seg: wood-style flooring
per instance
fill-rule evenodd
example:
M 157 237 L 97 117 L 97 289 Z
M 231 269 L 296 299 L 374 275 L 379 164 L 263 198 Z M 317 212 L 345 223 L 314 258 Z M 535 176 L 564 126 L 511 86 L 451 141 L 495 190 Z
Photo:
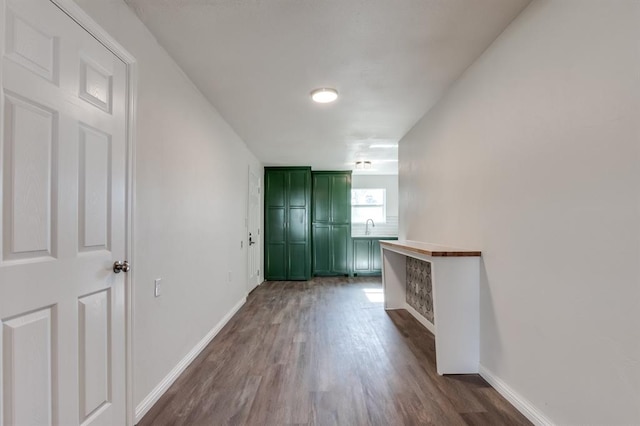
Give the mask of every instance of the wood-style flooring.
M 140 422 L 139 426 L 188 425 L 505 425 L 530 425 L 526 419 L 478 375 L 439 376 L 436 372 L 434 336 L 405 311 L 384 312 L 380 278 L 315 278 L 308 282 L 265 282 L 249 295 L 247 302 Z

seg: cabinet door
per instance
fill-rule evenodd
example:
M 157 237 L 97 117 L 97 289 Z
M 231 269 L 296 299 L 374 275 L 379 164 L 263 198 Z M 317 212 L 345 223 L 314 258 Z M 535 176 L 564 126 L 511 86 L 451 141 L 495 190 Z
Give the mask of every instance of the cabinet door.
M 303 207 L 308 210 L 309 206 L 311 184 L 310 179 L 310 170 L 292 170 L 287 172 L 288 173 L 289 181 L 286 190 L 288 197 L 288 203 L 289 207 Z
M 270 171 L 265 174 L 265 277 L 269 280 L 287 280 L 286 225 L 287 215 L 286 202 L 286 198 L 287 174 L 282 171 Z
M 265 205 L 268 207 L 279 207 L 284 208 L 286 204 L 286 194 L 288 183 L 288 177 L 286 172 L 278 170 L 277 171 L 271 170 L 266 172 L 265 173 Z
M 350 225 L 331 225 L 331 250 L 332 272 L 338 274 L 349 274 L 349 261 L 348 256 L 349 252 L 348 248 L 350 240 Z
M 289 180 L 287 188 L 288 212 L 286 224 L 287 252 L 287 279 L 292 280 L 305 280 L 309 278 L 311 269 L 310 242 L 310 201 L 311 189 L 310 170 L 292 170 L 288 172 Z
M 330 220 L 330 203 L 331 205 L 330 190 L 331 176 L 326 174 L 314 174 L 313 177 L 313 223 L 328 223 Z
M 265 277 L 270 280 L 304 280 L 309 278 L 311 270 L 310 241 L 310 207 L 311 181 L 310 168 L 276 168 L 274 169 L 265 169 Z
M 369 272 L 371 267 L 370 256 L 370 251 L 371 241 L 366 239 L 354 239 L 353 242 L 354 273 L 362 273 Z
M 331 222 L 334 223 L 347 224 L 351 222 L 351 178 L 350 174 L 344 173 L 331 176 L 331 201 L 330 206 Z
M 287 280 L 307 280 L 309 277 L 310 267 L 309 265 L 308 248 L 307 244 L 295 243 L 291 243 L 287 245 L 288 256 Z
M 381 259 L 381 255 L 380 242 L 377 240 L 371 240 L 371 259 L 372 267 L 371 265 L 372 272 L 381 272 L 382 266 Z
M 314 274 L 319 275 L 329 275 L 331 272 L 331 265 L 330 248 L 331 244 L 330 231 L 330 226 L 326 224 L 313 224 L 313 244 L 314 248 L 313 253 L 313 262 Z

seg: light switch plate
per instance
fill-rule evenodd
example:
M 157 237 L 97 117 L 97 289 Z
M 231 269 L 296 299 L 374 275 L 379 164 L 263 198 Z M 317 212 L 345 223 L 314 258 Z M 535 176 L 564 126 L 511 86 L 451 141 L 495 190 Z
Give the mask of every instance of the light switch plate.
M 154 295 L 155 297 L 159 297 L 161 294 L 161 283 L 162 279 L 158 278 L 159 279 L 155 279 L 154 284 Z

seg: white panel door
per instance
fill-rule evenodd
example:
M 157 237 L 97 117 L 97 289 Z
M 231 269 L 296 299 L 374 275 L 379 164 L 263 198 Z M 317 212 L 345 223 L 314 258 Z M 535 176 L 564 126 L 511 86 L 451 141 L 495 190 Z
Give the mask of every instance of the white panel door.
M 2 119 L 0 146 L 0 214 L 0 371 L 0 425 L 125 425 L 125 346 L 124 297 L 125 275 L 113 273 L 113 263 L 125 257 L 126 123 L 126 65 L 48 0 L 0 0 L 0 44 L 2 51 L 0 115 Z
M 249 170 L 248 214 L 248 230 L 249 234 L 248 255 L 248 291 L 253 290 L 259 283 L 260 253 L 260 180 L 253 171 Z

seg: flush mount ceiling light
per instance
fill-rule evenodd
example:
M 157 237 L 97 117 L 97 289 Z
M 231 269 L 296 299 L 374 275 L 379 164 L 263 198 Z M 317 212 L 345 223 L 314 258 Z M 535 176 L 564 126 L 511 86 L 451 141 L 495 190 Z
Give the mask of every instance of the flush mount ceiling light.
M 336 89 L 330 88 L 320 88 L 312 91 L 311 93 L 311 97 L 315 102 L 320 103 L 327 103 L 334 102 L 338 97 L 338 93 Z
M 370 145 L 370 148 L 397 148 L 397 145 L 393 144 L 374 144 Z
M 355 164 L 355 168 L 360 170 L 363 169 L 371 169 L 372 165 L 370 161 L 357 161 Z

